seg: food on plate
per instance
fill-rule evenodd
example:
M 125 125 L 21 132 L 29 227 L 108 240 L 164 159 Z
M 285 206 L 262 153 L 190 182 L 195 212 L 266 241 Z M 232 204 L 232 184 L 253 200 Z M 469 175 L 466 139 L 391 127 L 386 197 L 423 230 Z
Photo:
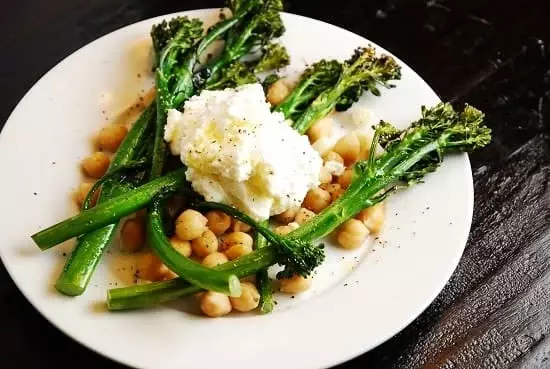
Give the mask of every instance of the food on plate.
M 472 151 L 488 144 L 491 131 L 483 124 L 484 114 L 468 105 L 460 112 L 447 103 L 421 108 L 421 117 L 401 131 L 385 121 L 373 122 L 374 112 L 355 104 L 364 93 L 381 96 L 380 87 L 393 88 L 392 81 L 400 79 L 400 67 L 392 57 L 378 54 L 373 47 L 359 47 L 348 61 L 322 60 L 307 67 L 294 85 L 281 76 L 291 60 L 283 44 L 277 40 L 285 31 L 280 15 L 281 3 L 275 0 L 237 0 L 229 2 L 233 17 L 224 18 L 204 32 L 201 21 L 180 16 L 154 26 L 151 32 L 155 57 L 155 102 L 144 108 L 138 120 L 128 129 L 113 125 L 103 128 L 96 138 L 100 150 L 82 163 L 83 172 L 97 182 L 83 182 L 76 196 L 82 212 L 31 236 L 43 251 L 76 236 L 77 243 L 55 285 L 62 294 L 74 296 L 82 294 L 121 221 L 121 249 L 136 256 L 137 275 L 147 283 L 109 290 L 106 304 L 111 311 L 144 308 L 188 296 L 198 296 L 200 309 L 206 316 L 219 317 L 234 311 L 270 313 L 276 305 L 275 290 L 268 268 L 277 264 L 278 291 L 292 295 L 314 289 L 316 269 L 327 259 L 322 239 L 330 234 L 344 250 L 362 247 L 370 235 L 382 231 L 385 219 L 384 202 L 392 193 L 423 181 L 425 175 L 436 170 L 448 153 Z M 338 112 L 347 110 L 354 128 L 343 134 L 334 127 Z M 214 41 L 225 40 L 219 52 L 209 58 L 201 58 Z

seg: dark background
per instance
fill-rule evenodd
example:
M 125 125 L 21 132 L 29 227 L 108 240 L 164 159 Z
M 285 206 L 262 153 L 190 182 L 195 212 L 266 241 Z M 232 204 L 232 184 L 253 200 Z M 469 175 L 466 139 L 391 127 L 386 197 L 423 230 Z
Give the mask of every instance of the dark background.
M 384 345 L 346 364 L 341 368 L 550 368 L 550 164 L 549 125 L 550 69 L 547 44 L 550 40 L 547 1 L 449 0 L 345 0 L 334 3 L 306 0 L 285 1 L 288 11 L 327 21 L 364 36 L 392 51 L 424 77 L 442 98 L 457 103 L 469 102 L 487 113 L 488 123 L 494 131 L 494 141 L 489 147 L 471 156 L 476 190 L 475 213 L 469 243 L 459 267 L 440 296 L 414 323 Z M 0 128 L 22 95 L 48 70 L 73 51 L 104 34 L 142 19 L 181 10 L 220 6 L 221 0 L 202 1 L 90 0 L 19 0 L 6 2 L 0 15 Z M 0 264 L 0 368 L 28 368 L 91 367 L 108 369 L 120 366 L 89 351 L 66 337 L 39 315 L 23 297 Z M 193 367 L 192 363 L 182 363 L 182 367 Z M 337 345 L 339 340 L 326 336 Z

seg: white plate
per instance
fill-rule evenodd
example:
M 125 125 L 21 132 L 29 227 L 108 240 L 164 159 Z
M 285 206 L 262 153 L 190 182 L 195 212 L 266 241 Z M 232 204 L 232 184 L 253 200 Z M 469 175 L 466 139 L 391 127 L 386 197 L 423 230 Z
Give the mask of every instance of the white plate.
M 141 89 L 150 85 L 147 40 L 150 27 L 162 18 L 156 18 L 125 27 L 82 48 L 53 68 L 24 97 L 11 116 L 0 137 L 0 166 L 4 174 L 1 182 L 0 201 L 2 206 L 0 255 L 12 278 L 30 302 L 50 321 L 68 335 L 100 354 L 134 367 L 160 369 L 188 367 L 195 368 L 223 366 L 254 368 L 260 363 L 263 368 L 315 368 L 332 366 L 369 350 L 391 337 L 417 317 L 439 293 L 457 265 L 468 236 L 472 212 L 473 193 L 471 172 L 466 154 L 449 157 L 439 171 L 426 179 L 426 183 L 393 196 L 389 202 L 387 224 L 378 244 L 373 242 L 357 252 L 347 252 L 329 246 L 329 257 L 309 293 L 294 299 L 281 299 L 273 315 L 233 315 L 219 319 L 207 319 L 169 307 L 122 313 L 107 313 L 104 307 L 106 289 L 126 284 L 132 277 L 117 264 L 106 261 L 99 267 L 87 292 L 79 298 L 60 297 L 51 287 L 73 242 L 43 253 L 30 241 L 31 234 L 64 218 L 76 211 L 68 194 L 81 182 L 77 164 L 91 151 L 90 137 L 122 108 L 135 99 Z M 293 62 L 289 72 L 303 70 L 304 64 L 324 58 L 346 59 L 357 46 L 370 44 L 366 39 L 334 26 L 296 15 L 284 14 L 287 31 L 282 41 L 290 51 Z M 361 102 L 375 111 L 379 117 L 402 126 L 418 117 L 420 105 L 434 105 L 440 100 L 427 84 L 402 62 L 403 76 L 397 88 L 384 92 L 381 98 L 365 97 Z M 216 20 L 219 10 L 200 10 L 184 13 L 210 23 Z M 114 252 L 107 256 L 119 259 Z

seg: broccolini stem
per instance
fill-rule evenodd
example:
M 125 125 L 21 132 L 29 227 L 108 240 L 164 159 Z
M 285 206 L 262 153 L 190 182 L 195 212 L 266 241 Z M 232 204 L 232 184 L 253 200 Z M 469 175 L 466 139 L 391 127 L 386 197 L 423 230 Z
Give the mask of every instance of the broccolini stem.
M 85 290 L 106 247 L 114 236 L 116 224 L 109 224 L 104 227 L 84 235 L 79 238 L 73 251 L 67 260 L 55 286 L 58 291 L 67 295 L 74 296 L 82 294 Z M 134 158 L 146 136 L 148 129 L 153 123 L 155 112 L 155 105 L 149 105 L 126 136 L 113 159 L 108 172 L 113 172 L 127 164 Z M 121 195 L 129 188 L 121 183 L 110 181 L 104 185 L 98 200 L 98 206 L 116 196 Z M 40 234 L 45 235 L 41 232 L 32 237 L 40 239 Z
M 164 303 L 203 291 L 200 287 L 192 285 L 182 279 L 173 279 L 169 281 L 164 281 L 122 288 L 112 289 L 107 292 L 107 303 L 108 309 L 112 311 L 145 308 Z M 251 275 L 275 263 L 276 257 L 275 249 L 272 247 L 267 247 L 223 264 L 213 269 L 222 272 L 229 272 L 241 278 Z
M 273 291 L 270 279 L 268 275 L 268 269 L 264 268 L 256 273 L 256 283 L 258 290 L 260 294 L 260 301 L 259 305 L 261 313 L 266 314 L 271 313 L 274 307 L 273 295 Z M 267 240 L 262 235 L 257 233 L 255 239 L 255 250 L 261 250 L 268 246 Z M 267 221 L 262 224 L 265 226 L 269 226 Z
M 36 244 L 43 250 L 48 249 L 71 238 L 96 230 L 108 225 L 116 224 L 118 220 L 146 206 L 156 197 L 163 193 L 180 189 L 186 183 L 185 178 L 185 168 L 175 171 L 165 176 L 141 186 L 124 194 L 119 193 L 118 196 L 110 198 L 90 209 L 35 234 L 32 237 Z
M 201 288 L 226 294 L 236 297 L 240 296 L 241 292 L 240 282 L 236 275 L 206 267 L 182 255 L 172 247 L 171 243 L 166 238 L 161 219 L 161 211 L 160 200 L 155 200 L 148 210 L 153 215 L 148 218 L 148 233 L 149 239 L 154 246 L 154 251 L 168 268 L 182 278 L 194 285 Z

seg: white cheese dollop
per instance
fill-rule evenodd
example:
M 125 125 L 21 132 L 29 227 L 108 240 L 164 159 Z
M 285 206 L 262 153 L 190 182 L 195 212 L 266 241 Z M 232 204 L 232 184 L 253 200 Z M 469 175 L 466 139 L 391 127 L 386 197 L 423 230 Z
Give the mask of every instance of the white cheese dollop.
M 309 190 L 319 185 L 319 173 L 322 166 L 322 158 L 310 145 L 307 137 L 299 134 L 288 125 L 281 113 L 272 113 L 260 84 L 249 84 L 237 88 L 218 91 L 203 91 L 200 95 L 190 98 L 185 104 L 183 113 L 172 109 L 168 115 L 164 138 L 169 143 L 172 154 L 180 156 L 183 163 L 187 166 L 186 177 L 196 191 L 204 196 L 206 200 L 220 202 L 235 206 L 256 219 L 264 219 L 300 205 Z

